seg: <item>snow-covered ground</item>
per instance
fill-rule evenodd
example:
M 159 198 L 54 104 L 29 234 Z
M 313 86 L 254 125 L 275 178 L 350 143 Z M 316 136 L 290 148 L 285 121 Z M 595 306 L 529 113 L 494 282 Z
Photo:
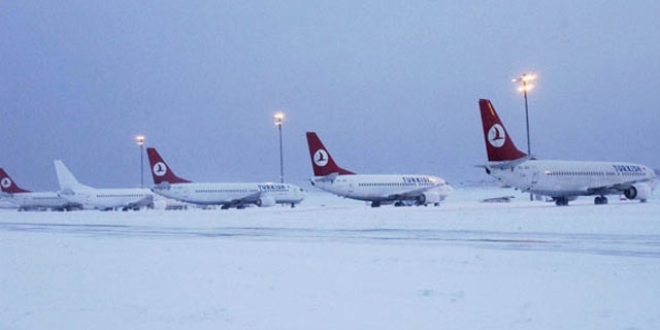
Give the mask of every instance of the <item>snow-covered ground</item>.
M 550 203 L 528 201 L 527 195 L 496 188 L 459 188 L 439 207 L 370 208 L 363 203 L 314 192 L 298 208 L 277 207 L 240 210 L 211 210 L 116 212 L 81 211 L 68 213 L 0 211 L 0 329 L 660 329 L 660 199 L 656 197 L 644 204 L 611 198 L 608 206 L 594 206 L 592 198 L 582 198 L 565 208 Z M 479 203 L 480 198 L 515 195 L 512 203 L 498 204 Z

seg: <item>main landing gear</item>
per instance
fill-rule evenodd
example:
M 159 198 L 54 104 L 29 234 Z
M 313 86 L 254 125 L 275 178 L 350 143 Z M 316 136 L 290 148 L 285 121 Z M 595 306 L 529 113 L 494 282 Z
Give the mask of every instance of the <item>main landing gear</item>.
M 594 203 L 596 205 L 603 205 L 608 204 L 608 199 L 604 196 L 597 196 L 596 198 L 595 196 Z
M 558 206 L 568 206 L 568 202 L 569 202 L 568 198 L 564 197 L 557 197 L 555 200 L 555 204 Z
M 409 202 L 403 201 L 396 201 L 394 204 L 395 207 L 414 206 L 422 206 L 426 207 L 430 205 L 431 205 L 431 203 L 423 203 L 408 201 Z M 441 204 L 438 202 L 434 202 L 436 203 L 432 203 L 433 206 L 438 206 Z
M 596 196 L 594 200 L 594 204 L 597 205 L 604 205 L 608 204 L 608 200 L 607 197 L 603 196 Z M 558 206 L 567 206 L 569 201 L 567 197 L 558 197 L 556 198 L 555 199 L 555 204 Z

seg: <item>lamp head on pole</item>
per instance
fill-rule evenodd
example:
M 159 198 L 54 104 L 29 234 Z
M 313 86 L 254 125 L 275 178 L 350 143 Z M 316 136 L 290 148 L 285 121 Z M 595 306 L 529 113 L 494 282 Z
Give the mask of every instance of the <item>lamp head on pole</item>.
M 277 126 L 281 126 L 283 123 L 284 117 L 284 113 L 280 111 L 274 114 L 275 124 Z
M 145 136 L 140 134 L 135 137 L 136 142 L 138 146 L 143 146 L 145 141 Z
M 512 82 L 517 83 L 522 83 L 522 86 L 517 89 L 521 92 L 526 92 L 530 90 L 535 86 L 530 83 L 530 82 L 536 79 L 536 74 L 530 73 L 525 73 L 520 76 L 512 79 Z

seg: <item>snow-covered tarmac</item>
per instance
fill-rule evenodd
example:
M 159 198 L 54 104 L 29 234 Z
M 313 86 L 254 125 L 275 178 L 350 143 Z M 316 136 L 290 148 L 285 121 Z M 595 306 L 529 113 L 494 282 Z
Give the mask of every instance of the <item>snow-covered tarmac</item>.
M 283 207 L 218 210 L 115 212 L 21 212 L 0 210 L 0 329 L 551 329 L 660 329 L 660 199 L 656 197 L 644 204 L 611 198 L 608 206 L 594 206 L 592 198 L 582 198 L 567 207 L 556 207 L 553 203 L 529 202 L 526 195 L 503 189 L 458 188 L 441 207 L 370 208 L 363 203 L 314 192 L 296 209 Z M 478 203 L 478 199 L 515 194 L 514 202 L 503 204 Z

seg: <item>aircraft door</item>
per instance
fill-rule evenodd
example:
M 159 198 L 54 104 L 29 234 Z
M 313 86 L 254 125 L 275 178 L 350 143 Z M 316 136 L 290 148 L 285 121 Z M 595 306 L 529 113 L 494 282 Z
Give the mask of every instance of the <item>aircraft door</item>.
M 530 189 L 532 188 L 537 184 L 539 180 L 540 174 L 536 166 L 532 166 L 531 169 L 532 172 L 531 175 Z

